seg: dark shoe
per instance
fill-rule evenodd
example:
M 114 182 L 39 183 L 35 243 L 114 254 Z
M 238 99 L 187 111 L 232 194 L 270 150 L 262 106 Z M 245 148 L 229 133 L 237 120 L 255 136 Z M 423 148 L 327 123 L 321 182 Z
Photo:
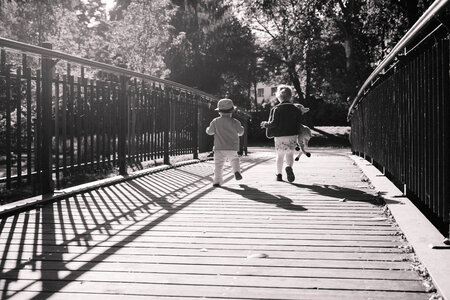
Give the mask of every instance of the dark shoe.
M 299 157 L 297 156 L 295 159 L 295 161 L 299 161 Z
M 309 157 L 312 155 L 308 152 L 306 152 L 306 156 Z
M 293 182 L 295 180 L 295 176 L 293 172 L 292 167 L 289 167 L 289 166 L 285 168 L 287 174 L 287 178 L 289 182 Z
M 241 176 L 240 172 L 235 172 L 234 175 L 236 180 L 241 180 L 242 178 L 242 174 Z
M 296 151 L 300 151 L 300 148 L 298 144 L 297 144 L 295 148 Z
M 216 183 L 217 184 L 213 184 L 213 187 L 220 187 L 220 184 Z
M 277 174 L 276 177 L 276 181 L 283 181 L 282 176 L 282 174 Z

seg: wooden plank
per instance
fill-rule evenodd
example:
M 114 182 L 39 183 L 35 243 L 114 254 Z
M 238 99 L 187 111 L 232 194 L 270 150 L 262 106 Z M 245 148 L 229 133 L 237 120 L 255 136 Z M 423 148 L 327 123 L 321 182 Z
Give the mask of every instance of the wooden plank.
M 363 291 L 333 290 L 321 290 L 316 287 L 309 289 L 285 288 L 277 289 L 260 287 L 218 286 L 210 286 L 174 285 L 169 283 L 162 285 L 158 284 L 116 283 L 112 285 L 87 282 L 82 283 L 82 289 L 80 289 L 81 282 L 69 283 L 65 281 L 45 281 L 45 293 L 38 293 L 35 297 L 40 298 L 44 295 L 58 291 L 64 288 L 65 292 L 61 295 L 67 300 L 70 294 L 91 294 L 101 292 L 109 298 L 110 295 L 126 295 L 131 294 L 131 296 L 160 297 L 161 295 L 175 297 L 188 297 L 215 298 L 219 296 L 224 299 L 242 299 L 243 296 L 248 299 L 352 299 L 403 299 L 407 300 L 426 299 L 426 293 L 373 291 L 375 292 Z M 26 291 L 37 292 L 41 291 L 40 282 L 27 281 L 31 285 Z M 8 299 L 11 299 L 7 293 Z
M 369 280 L 374 279 L 399 280 L 408 281 L 416 281 L 420 280 L 420 276 L 416 273 L 410 271 L 400 270 L 379 270 L 357 269 L 343 269 L 317 268 L 313 270 L 309 268 L 291 268 L 275 267 L 267 268 L 263 266 L 244 266 L 222 265 L 198 265 L 194 266 L 190 265 L 161 264 L 120 263 L 105 263 L 103 264 L 86 264 L 79 267 L 71 265 L 66 269 L 65 273 L 90 271 L 95 273 L 100 272 L 104 273 L 108 272 L 123 273 L 137 273 L 144 277 L 148 273 L 157 274 L 161 273 L 168 274 L 180 274 L 219 275 L 231 276 L 235 275 L 240 276 L 271 276 L 293 278 L 315 278 L 356 279 L 356 278 Z M 13 263 L 6 263 L 3 277 L 1 278 L 5 279 L 17 277 L 17 273 L 13 273 L 13 269 L 8 269 Z M 24 278 L 33 278 L 39 276 L 39 274 L 30 269 L 23 269 Z
M 328 228 L 333 227 L 337 230 L 348 228 L 355 229 L 381 228 L 383 230 L 397 230 L 395 224 L 386 222 L 388 218 L 373 218 L 369 220 L 345 221 L 331 218 L 327 219 L 319 219 L 302 217 L 302 219 L 290 218 L 272 218 L 273 222 L 268 223 L 266 218 L 257 219 L 255 218 L 247 218 L 237 219 L 233 222 L 226 222 L 230 218 L 223 217 L 218 219 L 207 218 L 197 221 L 196 226 L 227 227 L 241 227 L 274 228 L 292 228 L 292 225 L 296 225 L 295 228 L 304 228 L 302 227 L 314 228 L 310 226 L 324 227 Z M 137 224 L 138 221 L 149 218 L 148 212 L 155 212 L 162 209 L 154 204 L 150 204 L 133 207 L 131 202 L 128 209 L 135 214 L 132 221 L 122 220 L 121 224 L 127 225 Z M 171 226 L 177 225 L 188 226 L 192 226 L 192 218 L 182 217 L 174 215 L 171 219 L 164 222 L 164 225 Z M 99 217 L 104 218 L 106 222 L 108 217 L 107 206 L 101 205 L 101 202 L 93 201 L 87 208 L 96 210 Z M 28 214 L 33 215 L 39 214 L 41 216 L 46 215 L 38 210 L 34 210 L 19 216 L 17 223 L 23 222 L 23 218 Z M 58 206 L 55 209 L 61 216 L 63 208 Z M 40 223 L 43 224 L 47 223 L 46 218 L 41 218 Z M 10 225 L 11 218 L 5 218 Z M 67 220 L 61 219 L 62 222 L 67 222 Z
M 145 240 L 158 237 L 179 238 L 194 237 L 220 240 L 221 239 L 243 239 L 254 240 L 258 239 L 269 240 L 273 239 L 284 240 L 290 240 L 294 241 L 303 239 L 314 240 L 352 241 L 381 242 L 395 242 L 399 238 L 389 235 L 372 235 L 368 236 L 363 234 L 348 234 L 337 232 L 328 233 L 313 231 L 315 232 L 309 232 L 305 231 L 296 233 L 279 233 L 273 232 L 269 233 L 263 232 L 217 232 L 209 230 L 197 231 L 183 231 L 179 232 L 171 231 L 159 231 L 153 230 L 143 233 L 133 230 L 129 231 L 121 230 L 110 230 L 116 236 L 129 236 L 138 235 L 141 240 Z M 41 235 L 44 240 L 48 237 L 59 233 L 54 231 L 48 232 L 44 231 Z M 89 230 L 89 234 L 95 238 L 95 231 Z M 72 232 L 65 230 L 65 234 L 72 234 Z M 80 227 L 86 228 L 88 224 L 84 224 Z M 103 236 L 103 234 L 99 234 L 100 240 Z
M 111 243 L 99 243 L 94 246 L 105 253 L 109 251 L 117 251 L 116 248 L 135 249 L 139 254 L 140 249 L 167 249 L 185 249 L 227 250 L 256 251 L 274 251 L 291 252 L 295 251 L 300 252 L 322 252 L 320 253 L 334 252 L 358 255 L 359 254 L 373 253 L 382 254 L 398 253 L 405 254 L 403 257 L 409 257 L 407 248 L 391 247 L 382 248 L 358 246 L 359 245 L 344 247 L 329 245 L 325 246 L 303 245 L 286 245 L 256 244 L 248 245 L 244 244 L 208 243 L 185 243 L 169 242 L 161 243 L 156 242 L 144 244 L 132 243 L 125 245 L 115 245 Z M 42 242 L 36 239 L 20 242 L 14 241 L 8 244 L 0 245 L 0 251 L 14 251 L 21 247 L 22 251 L 33 251 L 33 253 L 37 253 L 36 251 L 42 247 Z M 46 245 L 47 249 L 52 252 L 65 251 L 80 251 L 79 249 L 87 250 L 87 246 L 78 244 L 75 239 L 71 240 L 67 240 L 62 246 Z M 110 233 L 106 229 L 104 233 Z M 95 249 L 90 250 L 95 252 Z M 402 257 L 400 254 L 398 257 Z
M 393 252 L 380 253 L 366 252 L 342 252 L 295 250 L 283 251 L 282 245 L 276 250 L 271 250 L 263 248 L 257 250 L 246 248 L 243 244 L 242 249 L 232 249 L 208 247 L 199 248 L 197 245 L 190 248 L 178 248 L 178 244 L 168 244 L 163 247 L 154 247 L 154 243 L 148 246 L 144 248 L 132 247 L 114 247 L 111 249 L 100 246 L 88 251 L 91 253 L 99 254 L 104 253 L 108 253 L 116 255 L 128 255 L 131 253 L 138 256 L 149 255 L 155 256 L 216 257 L 238 258 L 247 257 L 263 252 L 270 258 L 295 259 L 320 259 L 362 261 L 412 261 L 413 258 L 411 254 L 404 253 L 403 255 Z M 48 246 L 40 245 L 48 252 L 40 255 L 46 256 L 50 254 L 62 253 L 62 250 L 66 251 L 71 254 L 82 254 L 88 250 L 84 247 L 75 246 L 73 243 L 66 245 L 63 249 L 59 246 L 49 244 Z M 28 247 L 27 249 L 22 243 L 19 248 L 17 245 L 11 244 L 4 259 L 14 259 L 18 257 L 32 257 L 34 252 Z
M 367 280 L 363 279 L 339 278 L 316 278 L 304 277 L 300 278 L 267 276 L 240 276 L 240 274 L 226 275 L 221 274 L 215 276 L 199 274 L 184 274 L 181 276 L 178 274 L 152 273 L 148 273 L 143 276 L 140 274 L 125 272 L 107 272 L 98 274 L 98 272 L 71 272 L 69 276 L 75 278 L 64 288 L 69 291 L 71 286 L 82 284 L 85 291 L 108 291 L 108 286 L 119 284 L 135 284 L 139 287 L 139 284 L 174 285 L 189 285 L 193 287 L 200 285 L 214 287 L 250 287 L 280 289 L 286 288 L 297 289 L 316 289 L 366 291 L 386 291 L 409 292 L 425 292 L 425 287 L 417 281 L 403 280 L 395 280 L 373 279 Z M 11 290 L 26 290 L 37 280 L 50 288 L 58 285 L 58 279 L 64 281 L 64 276 L 39 280 L 41 278 L 29 273 L 22 275 L 20 282 L 8 282 L 8 288 Z M 7 280 L 0 280 L 0 289 L 5 286 Z M 105 283 L 103 278 L 107 278 L 109 283 Z
M 341 228 L 337 229 L 329 225 L 327 226 L 310 225 L 308 226 L 297 226 L 294 228 L 286 226 L 275 227 L 277 226 L 266 227 L 262 226 L 265 233 L 272 233 L 309 234 L 324 234 L 332 232 L 334 234 L 357 235 L 374 235 L 393 236 L 398 234 L 398 231 L 394 230 L 388 230 L 368 228 L 367 227 L 353 228 L 353 226 L 349 226 L 345 229 Z M 205 231 L 219 233 L 228 232 L 253 233 L 261 232 L 262 227 L 256 226 L 260 224 L 244 224 L 244 226 L 235 224 L 229 226 L 225 223 L 216 226 L 204 225 L 193 226 L 188 222 L 181 224 L 175 224 L 171 226 L 167 224 L 162 224 L 152 229 L 153 231 L 168 232 L 203 232 Z M 129 223 L 128 226 L 122 223 L 112 226 L 110 226 L 116 230 L 122 230 L 130 232 L 137 230 L 140 226 Z M 89 224 L 92 231 L 99 230 L 100 223 L 95 220 Z M 37 225 L 33 222 L 27 222 L 27 225 L 30 229 Z M 4 230 L 10 229 L 12 224 L 8 223 L 4 226 Z M 19 221 L 14 226 L 23 226 Z M 77 226 L 82 225 L 79 223 L 74 225 Z M 41 227 L 38 222 L 37 226 Z

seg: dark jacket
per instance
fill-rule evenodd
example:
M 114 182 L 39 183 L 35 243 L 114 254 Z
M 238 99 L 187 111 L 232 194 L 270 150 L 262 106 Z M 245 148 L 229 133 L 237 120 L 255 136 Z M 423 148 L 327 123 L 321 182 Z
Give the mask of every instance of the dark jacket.
M 268 128 L 271 133 L 274 137 L 297 135 L 298 133 L 299 124 L 302 123 L 302 115 L 301 111 L 290 102 L 282 102 L 271 109 L 270 115 L 274 117 L 269 119 L 269 120 L 265 127 Z

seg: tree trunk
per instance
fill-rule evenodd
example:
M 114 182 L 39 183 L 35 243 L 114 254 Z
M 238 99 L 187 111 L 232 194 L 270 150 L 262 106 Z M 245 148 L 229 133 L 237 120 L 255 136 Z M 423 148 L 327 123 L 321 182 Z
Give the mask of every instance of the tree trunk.
M 254 84 L 254 90 L 255 104 L 255 108 L 256 112 L 258 112 L 258 108 L 257 93 L 257 83 L 256 81 L 252 84 Z
M 346 61 L 346 68 L 347 72 L 350 72 L 352 68 L 353 63 L 352 62 L 352 43 L 350 39 L 347 36 L 343 43 L 344 49 L 345 49 Z
M 305 60 L 305 69 L 306 73 L 305 77 L 305 98 L 308 98 L 311 93 L 311 70 L 309 66 L 308 59 L 308 54 L 306 51 Z
M 290 65 L 288 65 L 288 71 L 289 77 L 298 95 L 300 103 L 301 102 L 303 102 L 304 98 L 303 92 L 301 87 L 299 78 L 294 66 Z

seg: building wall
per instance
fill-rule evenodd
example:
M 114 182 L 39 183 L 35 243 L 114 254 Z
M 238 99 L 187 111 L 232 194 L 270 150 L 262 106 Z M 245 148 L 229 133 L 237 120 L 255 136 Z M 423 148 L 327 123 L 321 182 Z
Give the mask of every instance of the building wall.
M 275 95 L 277 88 L 279 84 L 275 84 L 257 83 L 256 89 L 257 91 L 257 103 L 260 104 L 264 101 L 267 103 L 269 103 L 273 100 L 275 99 Z M 295 94 L 295 90 L 293 86 L 291 86 L 291 87 L 293 94 Z M 254 96 L 255 94 L 253 90 L 251 96 Z

